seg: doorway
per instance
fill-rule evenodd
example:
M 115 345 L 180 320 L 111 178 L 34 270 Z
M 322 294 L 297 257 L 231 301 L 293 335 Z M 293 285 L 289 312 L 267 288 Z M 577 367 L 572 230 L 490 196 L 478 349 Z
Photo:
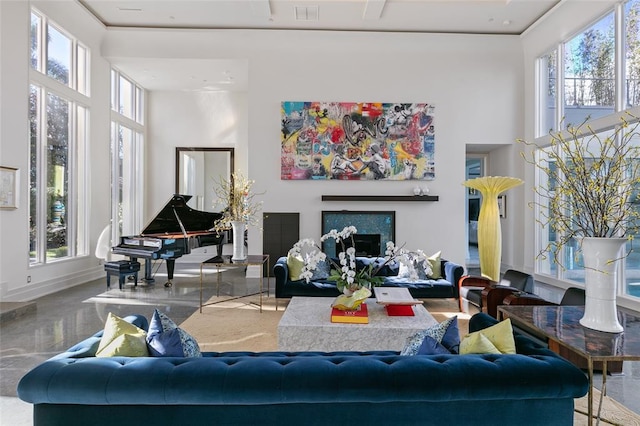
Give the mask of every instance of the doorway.
M 479 268 L 478 242 L 477 237 L 477 231 L 478 219 L 480 208 L 482 202 L 481 195 L 477 190 L 471 188 L 467 188 L 466 195 L 466 220 L 467 228 L 466 232 L 467 240 L 467 245 L 466 266 L 468 271 L 471 268 Z M 484 176 L 486 168 L 486 155 L 478 154 L 467 154 L 466 159 L 465 178 L 466 180 Z

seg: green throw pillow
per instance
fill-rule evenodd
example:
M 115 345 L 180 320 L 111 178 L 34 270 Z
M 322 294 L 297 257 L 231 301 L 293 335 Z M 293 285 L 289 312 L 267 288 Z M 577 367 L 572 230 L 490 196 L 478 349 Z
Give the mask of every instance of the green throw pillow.
M 441 261 L 441 251 L 434 254 L 427 258 L 432 270 L 432 274 L 428 278 L 434 279 L 438 279 L 442 278 Z
M 296 281 L 301 279 L 300 275 L 304 266 L 304 261 L 302 257 L 294 255 L 289 251 L 287 258 L 287 264 L 289 272 L 289 279 L 292 281 Z
M 474 333 L 467 336 L 461 341 L 460 348 L 460 354 L 501 354 L 500 350 L 486 337 L 479 333 Z
M 96 357 L 104 357 L 123 356 L 136 357 L 149 356 L 146 341 L 146 332 L 132 324 L 109 312 L 105 325 L 102 337 L 96 353 Z
M 513 335 L 513 331 L 510 319 L 506 319 L 493 326 L 471 333 L 464 338 L 460 344 L 460 353 L 462 354 L 463 350 L 468 351 L 470 347 L 475 350 L 479 350 L 478 347 L 487 347 L 486 343 L 483 339 L 478 337 L 477 335 L 481 335 L 485 338 L 497 349 L 499 353 L 508 354 L 515 354 L 516 352 L 515 341 Z M 468 353 L 482 353 L 484 352 L 465 352 Z M 488 353 L 497 353 L 492 351 L 487 352 Z

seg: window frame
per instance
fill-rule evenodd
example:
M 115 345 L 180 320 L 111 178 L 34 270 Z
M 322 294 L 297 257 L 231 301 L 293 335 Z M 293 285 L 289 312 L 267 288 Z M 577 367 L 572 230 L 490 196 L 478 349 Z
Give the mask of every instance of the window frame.
M 613 11 L 614 33 L 614 83 L 615 91 L 614 110 L 610 113 L 589 120 L 588 125 L 597 133 L 608 131 L 619 124 L 620 113 L 629 112 L 635 116 L 640 118 L 640 106 L 629 106 L 626 102 L 626 67 L 625 10 L 628 2 L 616 4 L 593 22 L 585 26 L 581 30 L 564 40 L 559 41 L 549 52 L 556 51 L 556 95 L 554 123 L 552 130 L 556 131 L 560 129 L 566 114 L 564 79 L 564 52 L 567 42 L 590 29 L 601 20 L 607 18 Z M 544 66 L 550 52 L 537 58 L 535 65 L 535 124 L 535 144 L 544 148 L 550 145 L 549 129 L 543 129 L 543 123 L 550 119 L 545 101 L 548 84 L 546 77 L 549 73 L 549 69 Z M 570 279 L 562 267 L 553 267 L 551 258 L 548 254 L 545 259 L 538 256 L 534 265 L 536 274 L 571 285 L 583 285 L 583 282 Z M 540 253 L 546 247 L 545 236 L 549 234 L 547 228 L 543 227 L 540 222 L 542 205 L 540 197 L 536 195 L 534 214 L 535 222 L 533 237 L 535 253 Z M 637 298 L 627 292 L 626 262 L 622 261 L 619 265 L 617 277 L 619 281 L 617 286 L 618 296 Z M 534 177 L 535 186 L 539 187 L 546 178 L 543 172 L 536 167 Z M 538 161 L 541 152 L 533 152 Z M 561 258 L 565 258 L 566 254 L 561 252 Z
M 89 235 L 87 215 L 88 209 L 88 178 L 86 165 L 88 157 L 90 118 L 90 100 L 89 95 L 91 63 L 91 50 L 62 27 L 50 19 L 36 8 L 31 8 L 30 28 L 35 24 L 35 32 L 30 32 L 30 56 L 28 96 L 32 96 L 34 89 L 37 94 L 37 103 L 34 113 L 35 134 L 29 134 L 30 139 L 35 136 L 35 163 L 30 165 L 29 188 L 32 187 L 31 176 L 35 175 L 35 230 L 33 246 L 31 244 L 31 232 L 29 232 L 30 248 L 34 248 L 35 254 L 29 256 L 31 267 L 89 255 Z M 48 130 L 48 112 L 47 103 L 51 95 L 66 101 L 68 112 L 67 122 L 68 132 L 65 155 L 67 182 L 65 214 L 65 230 L 66 254 L 62 256 L 49 256 L 47 250 L 48 202 L 47 198 L 48 182 L 47 176 L 48 170 L 47 149 L 49 142 L 47 138 Z M 71 64 L 68 85 L 48 74 L 49 61 L 47 36 L 49 25 L 71 41 Z M 84 78 L 79 86 L 77 69 L 80 65 L 84 71 Z M 30 213 L 32 200 L 29 196 Z M 77 55 L 80 48 L 84 54 Z M 31 139 L 29 143 L 31 153 Z
M 111 73 L 111 184 L 111 234 L 112 242 L 118 241 L 123 234 L 137 233 L 141 230 L 143 225 L 144 175 L 144 153 L 146 129 L 144 125 L 145 119 L 145 102 L 146 92 L 140 85 L 113 66 Z M 129 98 L 129 104 L 126 109 L 131 112 L 131 116 L 126 115 L 121 111 L 120 84 L 124 79 L 132 88 Z M 120 158 L 120 134 L 125 131 L 130 132 L 129 149 L 121 154 L 127 158 Z M 127 176 L 128 188 L 121 188 L 118 182 L 124 182 L 123 176 Z

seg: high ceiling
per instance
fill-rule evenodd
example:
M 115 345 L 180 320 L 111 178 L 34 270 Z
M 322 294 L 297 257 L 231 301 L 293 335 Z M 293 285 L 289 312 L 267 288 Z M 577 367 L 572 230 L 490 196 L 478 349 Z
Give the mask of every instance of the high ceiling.
M 378 31 L 481 34 L 520 34 L 562 0 L 176 0 L 77 0 L 108 27 L 185 28 L 210 29 L 284 29 L 342 31 Z M 185 60 L 133 59 L 128 61 L 118 60 L 114 65 L 149 90 L 240 91 L 247 91 L 247 65 L 244 61 L 192 60 L 186 67 Z
M 240 0 L 79 0 L 107 26 L 129 27 L 199 28 L 284 29 L 340 30 L 355 31 L 392 31 L 503 34 L 520 34 L 539 18 L 561 1 L 558 0 Z

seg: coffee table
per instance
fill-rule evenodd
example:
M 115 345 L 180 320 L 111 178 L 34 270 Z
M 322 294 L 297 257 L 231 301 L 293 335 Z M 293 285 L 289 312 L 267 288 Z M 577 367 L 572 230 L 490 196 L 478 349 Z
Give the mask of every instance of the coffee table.
M 597 416 L 599 421 L 602 398 L 606 394 L 607 362 L 614 361 L 640 361 L 640 316 L 618 307 L 618 317 L 624 329 L 622 333 L 612 333 L 597 331 L 583 326 L 578 322 L 584 313 L 584 306 L 519 306 L 503 305 L 498 307 L 499 318 L 510 318 L 513 324 L 527 330 L 544 335 L 548 340 L 549 348 L 558 353 L 561 346 L 587 359 L 589 382 L 588 405 L 588 421 L 590 426 L 594 420 L 593 405 L 593 383 L 594 361 L 601 361 L 603 365 L 602 384 L 601 394 Z
M 399 351 L 405 346 L 407 338 L 417 332 L 439 323 L 422 305 L 414 306 L 415 316 L 401 316 L 389 317 L 382 305 L 377 304 L 375 299 L 371 298 L 366 301 L 369 314 L 369 324 L 337 323 L 331 323 L 331 304 L 335 298 L 317 297 L 293 297 L 289 303 L 278 325 L 278 349 L 282 351 L 321 351 L 325 352 L 346 351 L 361 351 L 384 350 Z

